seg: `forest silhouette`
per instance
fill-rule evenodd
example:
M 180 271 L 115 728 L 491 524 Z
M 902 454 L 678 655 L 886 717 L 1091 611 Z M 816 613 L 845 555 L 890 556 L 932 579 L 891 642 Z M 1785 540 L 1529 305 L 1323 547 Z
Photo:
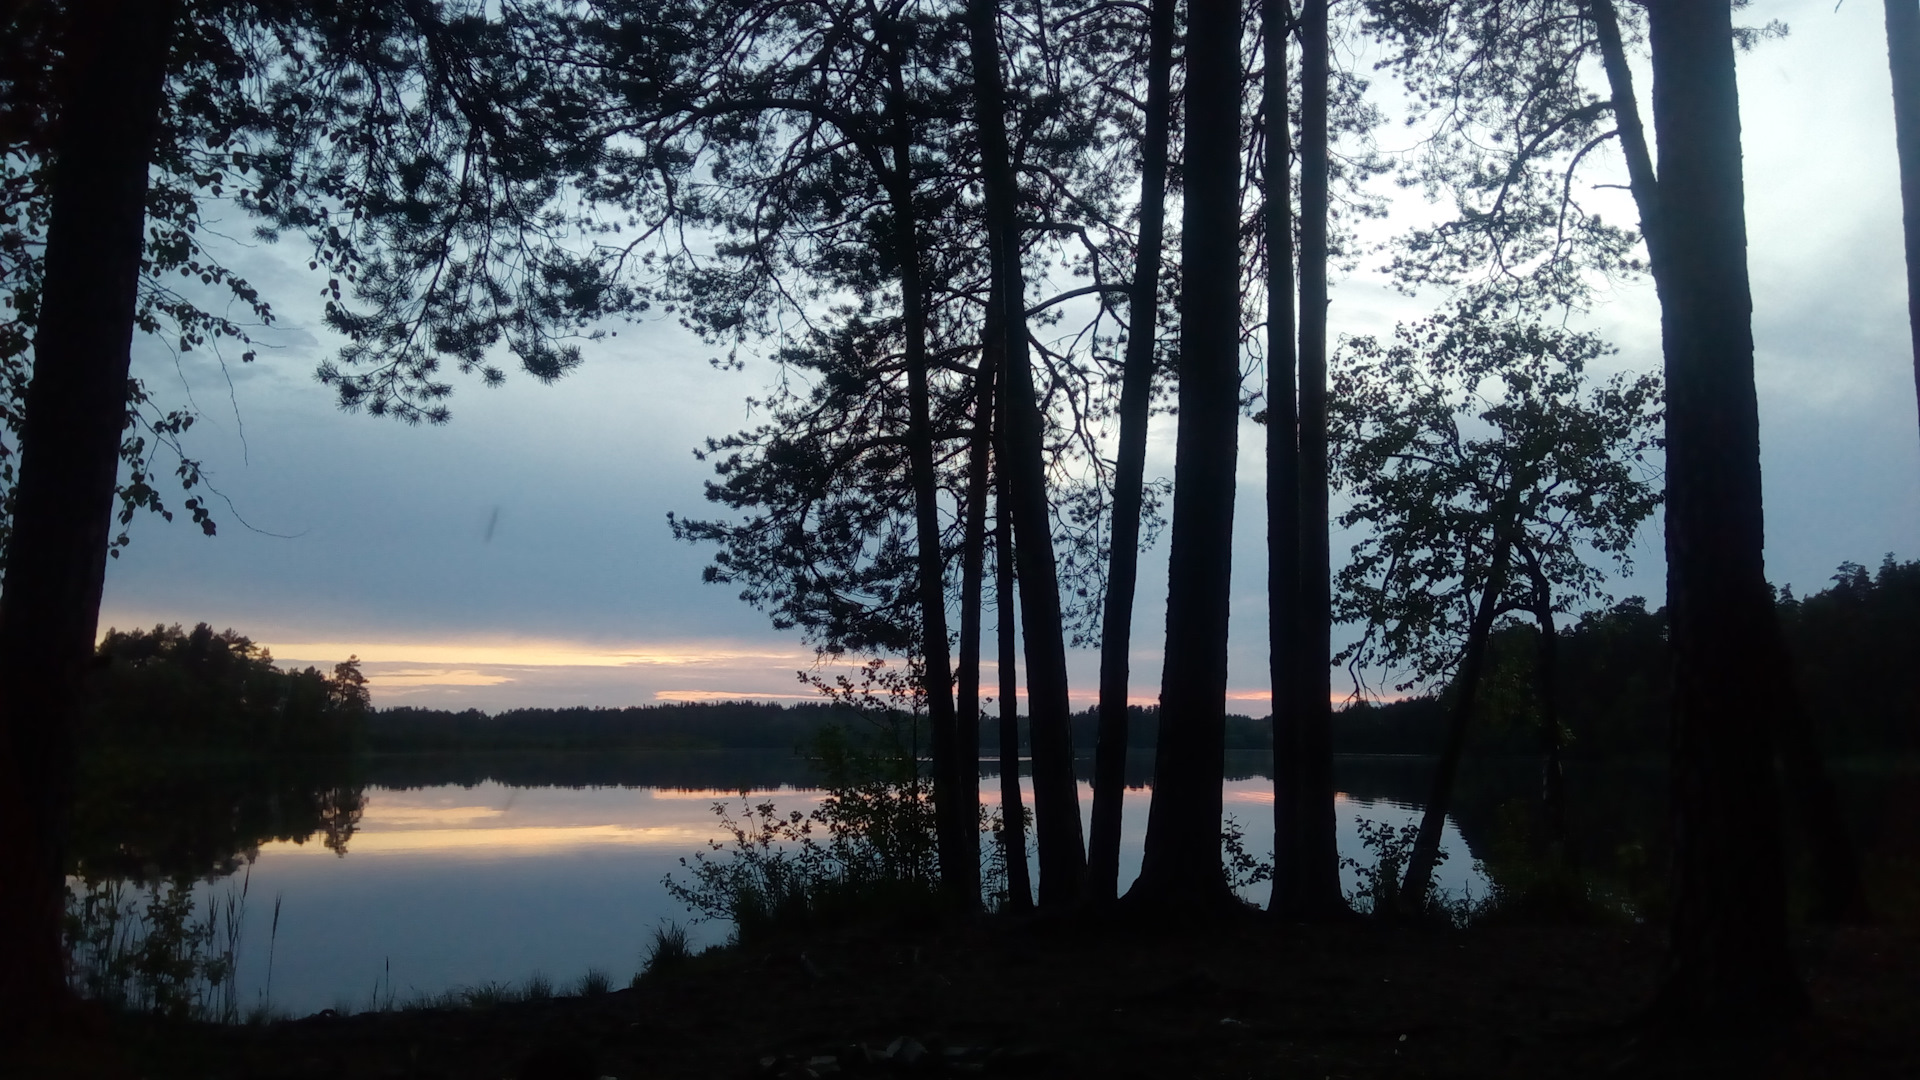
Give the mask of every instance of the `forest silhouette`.
M 1896 1033 L 1915 1003 L 1871 957 L 1911 956 L 1912 854 L 1861 838 L 1858 782 L 1828 759 L 1913 760 L 1920 563 L 1845 564 L 1830 587 L 1797 597 L 1768 583 L 1737 57 L 1786 32 L 1736 24 L 1734 2 L 1573 0 L 1009 2 L 30 0 L 0 10 L 0 268 L 10 299 L 0 337 L 0 813 L 0 1035 L 30 1072 L 92 1075 L 499 1074 L 664 1074 L 809 1076 L 882 1071 L 1532 1075 L 1609 1069 L 1898 1072 L 1916 1059 Z M 205 242 L 222 204 L 321 282 L 333 352 L 314 373 L 344 408 L 414 424 L 447 424 L 457 382 L 556 381 L 611 347 L 619 321 L 670 315 L 724 368 L 767 357 L 788 376 L 755 400 L 752 425 L 706 441 L 708 515 L 670 514 L 670 531 L 711 560 L 703 575 L 855 675 L 812 674 L 824 702 L 470 712 L 374 708 L 356 661 L 290 672 L 233 630 L 100 631 L 106 570 L 146 511 L 217 534 L 223 517 L 186 437 L 199 415 L 131 376 L 134 335 L 253 358 L 274 304 Z M 169 880 L 174 929 L 193 879 L 243 867 L 266 842 L 314 838 L 345 854 L 370 777 L 487 777 L 496 753 L 595 784 L 597 754 L 801 747 L 822 775 L 812 816 L 755 811 L 670 889 L 736 924 L 732 946 L 696 957 L 664 932 L 631 989 L 468 996 L 381 1028 L 331 1015 L 242 1029 L 194 1021 L 179 997 L 81 995 L 88 910 L 73 883 Z M 1263 435 L 1270 717 L 1230 716 L 1227 681 L 1236 484 L 1246 430 Z M 1364 893 L 1343 891 L 1338 754 L 1421 755 L 1417 827 L 1369 833 Z M 1330 281 L 1366 251 L 1392 185 L 1432 197 L 1426 222 L 1383 241 L 1394 284 L 1432 308 L 1386 335 L 1355 335 Z M 1912 297 L 1920 293 L 1920 11 L 1885 0 Z M 1660 371 L 1626 372 L 1582 322 L 1606 286 L 1650 280 L 1660 310 Z M 1662 822 L 1611 822 L 1580 801 L 1586 765 L 1659 759 L 1670 799 Z M 1275 849 L 1247 854 L 1224 811 L 1229 750 L 1266 755 Z M 1432 886 L 1450 814 L 1485 840 L 1500 895 L 1452 907 Z M 1132 640 L 1140 560 L 1166 534 L 1165 640 Z M 1463 762 L 1505 755 L 1538 770 L 1538 798 L 1500 805 Z M 1666 597 L 1610 596 L 1658 514 Z M 1138 879 L 1120 881 L 1125 792 L 1152 778 Z M 1417 155 L 1378 150 L 1385 90 L 1424 140 Z M 1073 713 L 1069 648 L 1100 651 L 1096 708 Z M 1145 476 L 1151 418 L 1172 414 L 1172 481 Z M 1128 703 L 1133 659 L 1160 644 L 1158 705 Z M 1584 988 L 1556 1014 L 1526 997 L 1573 971 Z M 726 1028 L 718 1003 L 746 994 L 773 1003 Z M 982 800 L 983 758 L 999 759 L 1000 800 Z M 1000 686 L 982 685 L 990 613 Z

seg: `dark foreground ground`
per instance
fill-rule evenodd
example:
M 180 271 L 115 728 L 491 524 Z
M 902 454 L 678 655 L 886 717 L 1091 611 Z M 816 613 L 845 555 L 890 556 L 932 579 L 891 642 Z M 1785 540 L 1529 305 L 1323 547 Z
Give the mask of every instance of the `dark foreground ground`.
M 459 1009 L 303 1019 L 251 1029 L 97 1020 L 89 1037 L 65 1041 L 54 1057 L 15 1066 L 25 1075 L 229 1078 L 264 1077 L 574 1078 L 953 1075 L 1144 1077 L 1465 1077 L 1642 1076 L 1920 1077 L 1920 935 L 1910 928 L 1845 929 L 1808 934 L 1800 945 L 1816 1014 L 1803 1023 L 1740 1041 L 1674 1044 L 1634 1021 L 1654 990 L 1661 952 L 1657 933 L 1628 929 L 1504 928 L 1454 932 L 1369 927 L 1297 928 L 1250 922 L 1146 940 L 1057 925 L 996 923 L 933 932 L 851 931 L 703 956 L 629 990 L 599 996 Z

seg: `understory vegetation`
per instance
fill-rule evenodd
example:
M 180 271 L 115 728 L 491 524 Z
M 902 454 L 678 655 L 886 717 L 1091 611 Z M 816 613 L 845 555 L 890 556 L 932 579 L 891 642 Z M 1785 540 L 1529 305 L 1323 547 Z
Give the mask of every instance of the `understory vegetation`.
M 247 877 L 235 886 L 197 898 L 193 878 L 180 877 L 138 885 L 119 879 L 103 881 L 75 880 L 69 887 L 65 929 L 70 961 L 69 981 L 75 991 L 112 1007 L 174 1018 L 230 1023 L 242 1018 L 236 983 L 240 939 L 246 909 Z

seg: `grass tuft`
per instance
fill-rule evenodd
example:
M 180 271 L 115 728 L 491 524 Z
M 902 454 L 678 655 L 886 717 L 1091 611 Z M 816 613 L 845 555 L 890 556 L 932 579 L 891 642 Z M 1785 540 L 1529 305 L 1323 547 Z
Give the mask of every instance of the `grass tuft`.
M 461 991 L 461 996 L 470 1008 L 485 1008 L 510 1003 L 519 997 L 507 983 L 490 980 Z
M 641 970 L 633 979 L 636 984 L 643 978 L 662 975 L 684 966 L 693 955 L 686 929 L 677 923 L 668 920 L 655 928 L 650 942 L 643 953 Z
M 611 991 L 611 979 L 606 971 L 596 968 L 590 968 L 578 983 L 577 994 L 583 997 L 598 997 Z

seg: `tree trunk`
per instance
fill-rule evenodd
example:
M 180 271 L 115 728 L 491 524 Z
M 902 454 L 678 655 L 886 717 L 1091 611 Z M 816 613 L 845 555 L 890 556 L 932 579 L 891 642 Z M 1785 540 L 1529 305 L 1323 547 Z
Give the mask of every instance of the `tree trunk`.
M 1860 870 L 1857 851 L 1840 809 L 1837 793 L 1813 734 L 1810 717 L 1790 675 L 1791 660 L 1776 623 L 1773 673 L 1779 688 L 1773 713 L 1777 753 L 1811 854 L 1815 877 L 1815 897 L 1807 916 L 1815 922 L 1867 922 L 1872 916 Z
M 1784 870 L 1771 738 L 1775 724 L 1753 722 L 1780 709 L 1780 636 L 1762 557 L 1764 535 L 1738 108 L 1730 4 L 1663 0 L 1649 5 L 1654 122 L 1660 170 L 1652 206 L 1641 204 L 1661 307 L 1668 401 L 1666 527 L 1670 632 L 1675 665 L 1672 735 L 1674 850 L 1673 916 L 1661 1012 L 1682 1027 L 1749 1028 L 1804 1011 L 1807 1003 L 1787 950 Z
M 958 688 L 955 758 L 960 785 L 956 790 L 962 815 L 975 822 L 975 852 L 980 804 L 979 769 L 982 608 L 988 500 L 997 397 L 996 387 L 1000 347 L 991 322 L 985 331 L 977 379 L 974 423 L 970 438 L 960 604 L 961 622 L 957 676 Z M 975 893 L 979 889 L 976 858 Z
M 1033 893 L 1026 853 L 1024 801 L 1020 784 L 1020 742 L 1018 726 L 1018 693 L 1015 609 L 1016 601 L 1010 478 L 1004 467 L 1006 395 L 1001 394 L 997 403 L 995 439 L 996 580 L 998 672 L 1000 690 L 999 739 L 1001 769 L 1002 840 L 1008 881 L 1009 909 L 1022 912 L 1033 907 Z
M 1897 150 L 1900 172 L 1908 298 L 1917 402 L 1920 406 L 1920 3 L 1915 0 L 1885 0 L 1885 19 L 1892 84 Z
M 1141 875 L 1128 897 L 1149 908 L 1203 908 L 1233 903 L 1220 863 L 1225 703 L 1239 389 L 1239 58 L 1240 6 L 1237 0 L 1190 0 L 1188 29 L 1178 430 L 1167 611 L 1167 632 L 1155 777 Z
M 1703 177 L 1702 148 L 1689 146 L 1687 198 L 1739 212 L 1732 221 L 1691 222 L 1662 177 L 1656 181 L 1638 116 L 1611 0 L 1591 0 L 1590 8 L 1598 29 L 1663 310 L 1663 339 L 1686 343 L 1685 367 L 1698 386 L 1681 421 L 1701 424 L 1699 440 L 1687 444 L 1690 451 L 1719 460 L 1717 473 L 1701 465 L 1695 492 L 1729 474 L 1742 475 L 1737 490 L 1705 491 L 1705 504 L 1687 509 L 1694 522 L 1734 499 L 1750 505 L 1748 521 L 1696 525 L 1702 546 L 1692 558 L 1703 567 L 1717 558 L 1714 542 L 1753 549 L 1741 557 L 1753 565 L 1716 567 L 1719 576 L 1756 576 L 1765 595 L 1765 614 L 1750 626 L 1745 678 L 1760 688 L 1761 709 L 1749 715 L 1766 716 L 1809 835 L 1818 877 L 1815 916 L 1838 919 L 1863 919 L 1868 913 L 1857 856 L 1791 676 L 1791 665 L 1761 564 L 1763 528 L 1759 478 L 1757 403 L 1751 377 L 1750 293 L 1746 285 L 1737 110 L 1737 88 L 1729 60 L 1715 59 L 1720 97 L 1718 123 L 1723 127 L 1715 177 Z M 1670 462 L 1673 458 L 1675 352 L 1668 344 Z M 1719 330 L 1712 318 L 1738 323 L 1739 336 L 1723 342 L 1710 339 Z M 1685 77 L 1688 60 L 1672 60 L 1663 68 L 1691 91 L 1699 93 Z M 1711 248 L 1683 253 L 1679 246 L 1716 232 L 1724 233 Z M 1673 561 L 1677 547 L 1668 535 L 1670 619 L 1675 618 Z M 1675 521 L 1675 481 L 1669 472 L 1668 527 Z M 1688 41 L 1690 47 L 1711 48 L 1712 30 Z M 1656 131 L 1660 126 L 1660 66 L 1656 66 Z M 1676 718 L 1676 790 L 1683 781 L 1677 770 L 1682 746 Z M 1674 622 L 1675 664 L 1685 663 Z M 1687 134 L 1658 135 L 1663 142 L 1693 137 L 1690 124 Z M 1660 22 L 1674 26 L 1674 12 L 1662 10 Z M 1737 264 L 1738 279 L 1716 279 Z M 1769 774 L 1766 799 L 1777 803 Z M 1676 717 L 1687 702 L 1676 692 Z M 1722 434 L 1745 442 L 1715 443 Z M 1671 227 L 1662 226 L 1662 214 L 1673 213 Z M 1701 749 L 1689 742 L 1686 752 L 1696 756 Z M 1750 533 L 1734 541 L 1727 533 Z M 1676 816 L 1683 812 L 1676 794 Z
M 1265 113 L 1265 245 L 1267 261 L 1267 361 L 1266 484 L 1270 677 L 1273 745 L 1275 868 L 1269 911 L 1286 917 L 1303 907 L 1301 886 L 1307 878 L 1303 864 L 1299 713 L 1296 638 L 1300 629 L 1300 529 L 1296 326 L 1294 293 L 1289 62 L 1290 4 L 1282 0 L 1263 0 L 1262 23 L 1265 71 L 1263 106 Z
M 30 1035 L 66 995 L 60 924 L 74 768 L 74 740 L 96 636 L 127 401 L 130 350 L 142 253 L 148 176 L 177 14 L 175 3 L 98 1 L 73 4 L 65 44 L 70 82 L 60 111 L 32 377 L 26 395 L 12 530 L 0 603 L 0 766 L 9 770 L 0 783 L 10 823 L 0 854 L 0 919 L 6 939 L 0 982 L 0 1025 Z
M 1101 904 L 1116 898 L 1127 751 L 1129 655 L 1138 566 L 1144 464 L 1153 373 L 1168 161 L 1171 66 L 1176 12 L 1176 0 L 1152 0 L 1148 40 L 1147 94 L 1142 139 L 1140 231 L 1130 303 L 1128 337 L 1119 407 L 1120 423 L 1114 486 L 1111 549 L 1102 625 L 1099 712 L 1087 885 L 1089 899 Z
M 976 904 L 978 896 L 977 834 L 971 821 L 962 819 L 961 779 L 958 773 L 957 725 L 949 660 L 937 477 L 934 470 L 926 339 L 926 317 L 911 159 L 913 132 L 896 28 L 889 20 L 880 29 L 888 50 L 889 104 L 892 169 L 887 179 L 901 287 L 910 413 L 907 443 L 914 499 L 921 634 L 933 770 L 936 831 L 943 888 L 956 903 Z
M 1562 735 L 1559 709 L 1557 668 L 1558 639 L 1550 583 L 1535 559 L 1527 552 L 1534 599 L 1533 610 L 1540 634 L 1536 659 L 1536 684 L 1540 705 L 1540 726 L 1542 759 L 1541 802 L 1550 856 L 1555 863 L 1566 866 L 1568 841 Z
M 1294 636 L 1291 697 L 1295 708 L 1297 762 L 1289 771 L 1299 788 L 1292 803 L 1299 813 L 1293 832 L 1298 855 L 1294 918 L 1335 919 L 1349 914 L 1340 886 L 1331 744 L 1331 568 L 1326 386 L 1330 185 L 1328 106 L 1331 88 L 1327 0 L 1307 0 L 1302 13 L 1302 89 L 1300 268 L 1300 314 L 1298 466 L 1300 539 L 1299 632 Z
M 1017 188 L 1006 134 L 994 0 L 969 0 L 968 11 L 990 256 L 998 279 L 1008 403 L 1006 467 L 1011 478 L 1019 591 L 1027 660 L 1029 726 L 1040 871 L 1040 903 L 1047 907 L 1069 906 L 1078 900 L 1087 865 L 1073 760 L 1064 636 L 1045 474 L 1042 426 L 1028 348 Z
M 1476 699 L 1490 635 L 1507 582 L 1511 558 L 1511 543 L 1503 523 L 1497 530 L 1487 582 L 1471 624 L 1459 674 L 1455 681 L 1456 692 L 1447 735 L 1399 892 L 1399 906 L 1404 913 L 1417 914 L 1424 908 L 1439 850 L 1439 846 Z
M 1629 175 L 1629 186 L 1641 216 L 1643 237 L 1648 247 L 1657 287 L 1664 259 L 1663 236 L 1657 222 L 1658 190 L 1656 177 L 1612 0 L 1586 0 L 1587 13 L 1594 23 L 1601 48 L 1603 65 L 1609 84 L 1611 103 Z

